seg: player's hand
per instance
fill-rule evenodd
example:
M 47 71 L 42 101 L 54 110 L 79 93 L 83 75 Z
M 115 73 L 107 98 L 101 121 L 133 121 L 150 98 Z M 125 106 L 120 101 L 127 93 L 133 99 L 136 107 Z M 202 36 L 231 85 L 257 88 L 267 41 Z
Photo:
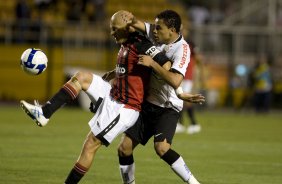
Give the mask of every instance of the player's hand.
M 126 29 L 130 31 L 131 32 L 135 32 L 135 28 L 132 25 L 136 23 L 136 19 L 132 13 L 128 11 L 123 11 L 122 18 L 123 24 L 124 22 L 123 26 L 124 25 L 123 29 Z
M 127 25 L 129 26 L 135 23 L 136 21 L 134 16 L 131 12 L 127 12 L 126 17 Z
M 139 58 L 138 63 L 139 64 L 143 65 L 144 66 L 151 67 L 153 62 L 155 62 L 150 56 L 146 55 L 138 55 Z
M 178 98 L 182 100 L 187 102 L 199 104 L 203 104 L 205 101 L 205 97 L 203 95 L 199 94 L 198 94 L 183 93 L 179 94 L 178 93 Z
M 137 22 L 137 20 L 134 15 L 130 12 L 128 11 L 124 11 L 124 18 L 123 16 L 125 23 L 126 21 L 126 25 L 128 26 L 131 26 Z

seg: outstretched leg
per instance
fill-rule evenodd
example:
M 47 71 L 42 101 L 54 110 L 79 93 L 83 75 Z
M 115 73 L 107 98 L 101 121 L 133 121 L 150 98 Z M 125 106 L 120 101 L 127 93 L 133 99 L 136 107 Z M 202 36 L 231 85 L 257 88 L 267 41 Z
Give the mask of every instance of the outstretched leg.
M 86 91 L 90 85 L 92 81 L 93 77 L 92 73 L 86 72 L 78 72 L 66 83 L 63 86 L 44 106 L 42 106 L 43 113 L 46 118 L 50 118 L 54 112 L 64 105 L 65 104 L 70 102 L 74 100 L 82 90 Z
M 52 115 L 54 113 L 61 107 L 65 104 L 70 102 L 74 100 L 82 90 L 86 91 L 89 87 L 93 79 L 93 74 L 89 72 L 78 72 L 66 83 L 63 86 L 47 103 L 42 106 L 36 103 L 35 105 L 30 104 L 22 100 L 21 102 L 21 106 L 26 113 L 34 120 L 36 121 L 37 125 L 41 126 L 45 126 L 48 123 L 49 119 Z

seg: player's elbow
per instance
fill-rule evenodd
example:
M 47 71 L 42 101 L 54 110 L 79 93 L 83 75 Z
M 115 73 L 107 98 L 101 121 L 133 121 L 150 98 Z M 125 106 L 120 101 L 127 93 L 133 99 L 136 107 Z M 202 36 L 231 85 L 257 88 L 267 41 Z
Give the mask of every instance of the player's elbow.
M 172 81 L 170 85 L 176 90 L 181 84 L 182 80 L 183 79 L 176 79 Z
M 182 80 L 180 82 L 179 80 L 175 86 L 175 89 L 179 88 L 181 86 Z
M 184 77 L 180 74 L 176 74 L 173 78 L 173 80 L 172 84 L 173 82 L 172 86 L 175 90 L 181 85 L 183 78 Z
M 181 85 L 179 84 L 174 82 L 170 84 L 175 90 Z

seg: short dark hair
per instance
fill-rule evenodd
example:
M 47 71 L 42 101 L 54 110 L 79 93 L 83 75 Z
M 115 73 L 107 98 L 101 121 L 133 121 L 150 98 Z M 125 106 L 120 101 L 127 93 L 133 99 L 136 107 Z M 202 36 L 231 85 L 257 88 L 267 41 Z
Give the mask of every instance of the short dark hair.
M 168 28 L 175 28 L 175 29 L 177 33 L 180 32 L 181 23 L 181 19 L 180 15 L 176 12 L 172 10 L 166 10 L 161 12 L 155 17 L 159 19 L 163 19 L 163 20 L 165 24 Z

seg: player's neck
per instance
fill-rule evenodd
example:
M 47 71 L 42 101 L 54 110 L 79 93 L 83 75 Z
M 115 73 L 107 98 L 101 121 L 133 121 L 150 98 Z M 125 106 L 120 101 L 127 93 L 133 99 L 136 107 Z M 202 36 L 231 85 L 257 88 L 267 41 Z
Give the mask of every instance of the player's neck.
M 173 34 L 167 44 L 171 44 L 176 42 L 179 38 L 180 37 L 182 36 L 179 34 Z

